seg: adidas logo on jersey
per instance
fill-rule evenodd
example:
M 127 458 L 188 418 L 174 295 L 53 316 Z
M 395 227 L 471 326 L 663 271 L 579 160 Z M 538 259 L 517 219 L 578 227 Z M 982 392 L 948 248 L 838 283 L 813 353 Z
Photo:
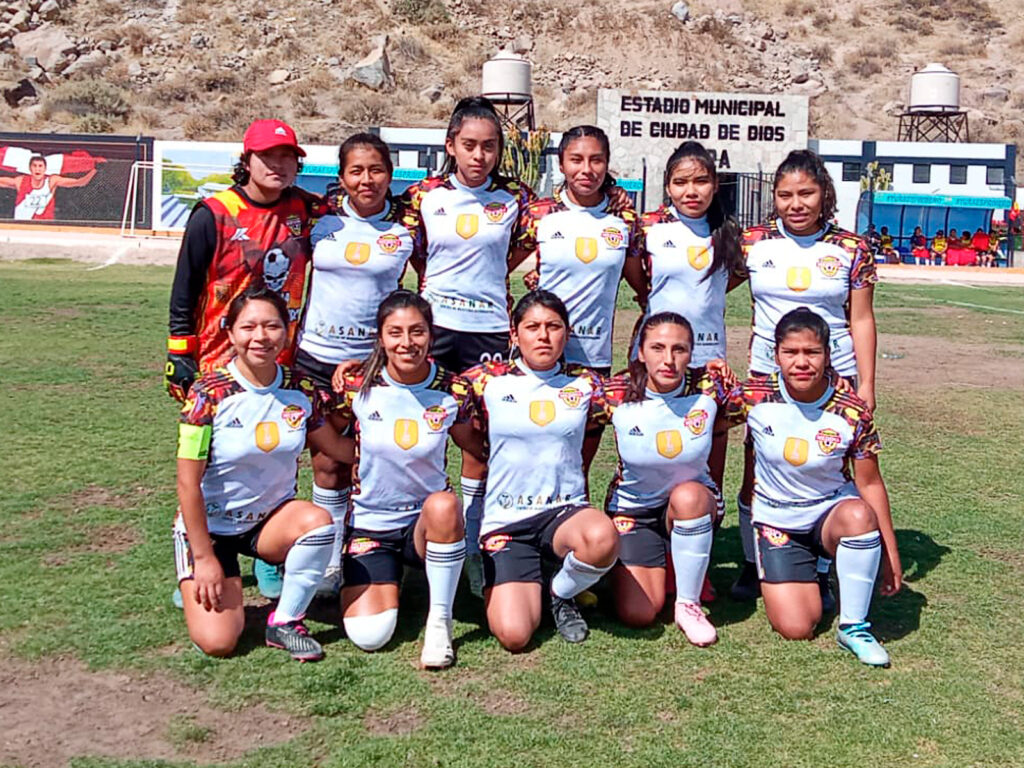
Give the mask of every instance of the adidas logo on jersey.
M 228 428 L 243 428 L 244 425 L 242 423 L 236 416 L 225 426 Z
M 639 426 L 635 426 L 627 433 L 631 436 L 643 436 L 643 433 Z
M 673 241 L 669 240 L 667 240 L 663 243 L 663 247 L 668 248 L 676 248 L 676 246 Z
M 769 425 L 763 429 L 763 434 L 767 436 L 774 436 L 774 431 L 773 431 L 771 426 Z
M 435 216 L 445 216 L 447 215 L 445 209 L 442 207 L 437 209 L 434 213 Z
M 368 420 L 373 421 L 381 421 L 383 420 L 381 416 L 378 411 L 374 411 L 368 416 Z
M 511 394 L 506 394 L 501 398 L 501 402 L 512 403 L 517 403 L 516 398 Z
M 774 269 L 775 267 L 774 263 L 770 258 L 763 263 L 762 268 L 767 269 Z
M 556 232 L 552 234 L 551 239 L 554 240 L 563 240 L 564 236 L 560 231 L 556 231 Z

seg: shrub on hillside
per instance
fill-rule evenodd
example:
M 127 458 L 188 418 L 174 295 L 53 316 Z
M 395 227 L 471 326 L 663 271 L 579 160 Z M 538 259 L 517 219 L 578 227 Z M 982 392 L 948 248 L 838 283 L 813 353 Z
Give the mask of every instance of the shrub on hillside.
M 49 114 L 64 112 L 77 116 L 94 115 L 110 119 L 123 119 L 131 113 L 131 106 L 128 93 L 119 87 L 105 80 L 93 78 L 78 80 L 70 80 L 60 83 L 48 93 L 45 103 L 45 111 Z
M 441 0 L 394 0 L 392 7 L 393 12 L 401 18 L 415 24 L 430 24 L 443 22 L 449 20 L 448 12 Z

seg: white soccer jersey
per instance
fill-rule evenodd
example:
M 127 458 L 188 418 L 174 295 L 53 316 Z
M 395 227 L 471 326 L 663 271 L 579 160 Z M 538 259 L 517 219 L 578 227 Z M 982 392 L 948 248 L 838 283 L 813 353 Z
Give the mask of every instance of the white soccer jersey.
M 645 267 L 650 283 L 647 314 L 669 311 L 678 313 L 689 321 L 694 330 L 694 343 L 690 365 L 702 368 L 709 360 L 726 357 L 725 310 L 728 270 L 720 269 L 705 279 L 712 264 L 714 255 L 711 233 L 705 217 L 694 219 L 680 216 L 673 206 L 664 206 L 645 215 L 642 220 L 642 242 L 645 253 Z
M 701 368 L 690 368 L 678 388 L 668 393 L 646 392 L 646 400 L 621 404 L 625 380 L 613 381 L 607 384 L 609 406 L 613 411 L 612 419 L 619 462 L 617 472 L 610 485 L 606 502 L 606 511 L 613 512 L 657 508 L 667 503 L 673 488 L 683 482 L 698 481 L 714 489 L 708 466 L 713 437 L 713 428 L 720 406 L 724 405 L 726 394 L 720 379 Z
M 568 363 L 600 368 L 610 367 L 612 363 L 612 340 L 616 298 L 625 260 L 636 237 L 637 221 L 635 212 L 627 210 L 616 215 L 607 211 L 607 198 L 598 206 L 582 207 L 571 202 L 566 194 L 556 193 L 555 197 L 534 202 L 528 207 L 518 246 L 535 254 L 538 261 L 539 287 L 554 293 L 565 303 L 570 318 L 570 334 L 564 351 Z
M 792 399 L 776 372 L 767 378 L 747 381 L 730 392 L 726 410 L 728 418 L 734 422 L 746 421 L 755 456 L 755 479 L 752 515 L 754 521 L 792 530 L 810 530 L 822 513 L 843 499 L 858 496 L 851 472 L 851 459 L 865 458 L 880 451 L 881 444 L 870 410 L 855 394 L 838 392 L 831 386 L 817 402 L 803 403 Z
M 470 369 L 463 375 L 470 381 L 476 411 L 489 438 L 490 450 L 486 495 L 481 530 L 483 536 L 564 504 L 588 504 L 582 467 L 582 449 L 584 434 L 589 425 L 607 422 L 604 391 L 599 377 L 588 369 L 558 366 L 547 372 L 533 372 L 519 358 L 510 362 L 488 363 Z
M 360 217 L 345 198 L 336 212 L 320 218 L 312 230 L 311 241 L 313 249 L 311 285 L 299 338 L 299 347 L 321 362 L 338 363 L 344 360 L 367 358 L 372 351 L 377 329 L 375 323 L 377 307 L 383 298 L 398 287 L 407 263 L 415 249 L 414 232 L 403 223 L 401 207 L 388 203 L 380 214 L 366 218 Z
M 361 375 L 347 376 L 339 412 L 346 418 L 356 420 L 358 455 L 351 501 L 350 527 L 375 531 L 388 531 L 402 528 L 415 520 L 428 496 L 432 493 L 450 489 L 446 471 L 446 453 L 448 433 L 451 426 L 470 421 L 468 385 L 464 379 L 433 364 L 429 374 L 421 384 L 407 385 L 396 382 L 383 369 L 365 397 L 358 393 L 363 381 Z
M 425 271 L 421 285 L 421 294 L 432 304 L 435 325 L 455 331 L 486 333 L 507 332 L 509 328 L 508 262 L 511 242 L 517 234 L 520 218 L 533 196 L 528 186 L 512 180 L 492 180 L 477 188 L 466 187 L 452 174 L 441 177 L 431 177 L 411 187 L 406 193 L 409 207 L 418 217 L 425 255 Z
M 750 356 L 750 371 L 764 374 L 776 370 L 774 358 L 774 329 L 783 315 L 799 306 L 807 306 L 825 319 L 830 327 L 832 365 L 842 376 L 854 376 L 857 372 L 852 339 L 849 328 L 849 304 L 851 291 L 865 288 L 877 281 L 874 257 L 864 241 L 857 236 L 833 226 L 827 227 L 816 239 L 792 237 L 786 233 L 778 220 L 746 230 L 743 235 L 743 248 L 753 304 L 753 323 Z
M 211 533 L 226 535 L 240 534 L 254 527 L 281 504 L 295 496 L 298 460 L 306 444 L 307 422 L 313 418 L 312 428 L 320 422 L 306 391 L 313 391 L 308 383 L 294 378 L 290 370 L 280 366 L 274 383 L 264 388 L 257 387 L 243 377 L 232 360 L 224 367 L 219 367 L 202 376 L 191 388 L 180 417 L 178 457 L 208 461 L 201 485 Z

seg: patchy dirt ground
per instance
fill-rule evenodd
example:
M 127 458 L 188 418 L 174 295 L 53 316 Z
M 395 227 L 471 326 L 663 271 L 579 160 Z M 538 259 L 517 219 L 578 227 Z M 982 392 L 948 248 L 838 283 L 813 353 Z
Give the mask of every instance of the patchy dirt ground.
M 73 757 L 94 756 L 146 759 L 194 760 L 204 765 L 234 759 L 251 750 L 293 737 L 304 729 L 297 720 L 256 706 L 231 713 L 209 707 L 202 693 L 161 675 L 140 676 L 123 672 L 90 672 L 76 659 L 52 658 L 31 662 L 0 656 L 0 764 L 37 768 L 64 768 Z

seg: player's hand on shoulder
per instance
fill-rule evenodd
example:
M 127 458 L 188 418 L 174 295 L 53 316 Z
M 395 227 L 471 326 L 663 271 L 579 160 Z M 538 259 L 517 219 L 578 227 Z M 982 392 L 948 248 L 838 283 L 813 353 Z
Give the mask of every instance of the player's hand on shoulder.
M 716 376 L 720 379 L 725 390 L 730 390 L 736 387 L 738 383 L 738 379 L 726 360 L 717 358 L 707 362 L 705 367 L 709 373 Z
M 332 388 L 335 392 L 340 394 L 344 391 L 345 383 L 345 376 L 351 374 L 355 374 L 362 368 L 364 361 L 357 359 L 343 361 L 337 365 L 333 374 L 331 382 Z

